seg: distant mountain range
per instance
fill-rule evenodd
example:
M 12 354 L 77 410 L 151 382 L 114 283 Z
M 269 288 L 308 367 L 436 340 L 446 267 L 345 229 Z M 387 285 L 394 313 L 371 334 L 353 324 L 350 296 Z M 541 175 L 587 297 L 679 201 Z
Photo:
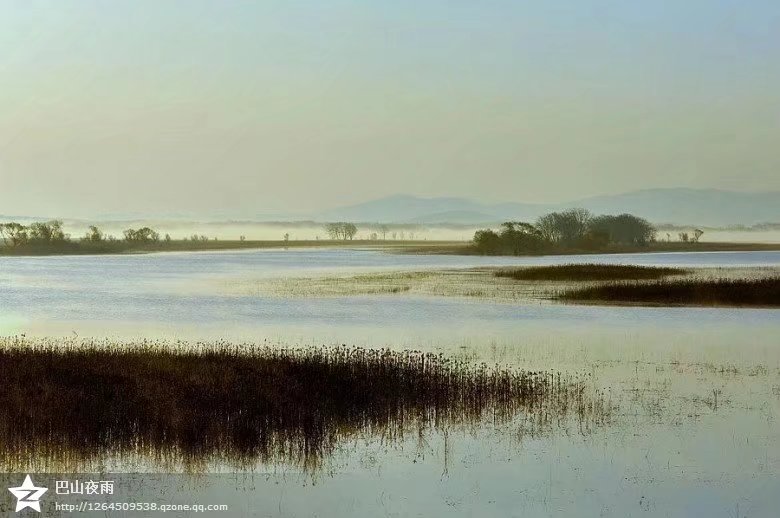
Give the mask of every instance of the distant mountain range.
M 748 225 L 765 222 L 780 222 L 780 192 L 742 192 L 707 189 L 653 189 L 634 191 L 622 194 L 590 197 L 557 204 L 513 203 L 487 204 L 464 198 L 443 197 L 425 198 L 408 195 L 397 195 L 321 212 L 309 217 L 321 221 L 337 221 L 435 224 L 433 223 L 485 224 L 508 220 L 520 220 L 531 221 L 548 212 L 577 207 L 585 208 L 596 214 L 614 214 L 627 212 L 643 217 L 654 223 L 686 224 L 707 226 Z
M 66 221 L 94 222 L 145 221 L 212 222 L 276 222 L 283 223 L 306 221 L 310 222 L 347 221 L 358 223 L 485 225 L 511 220 L 532 221 L 545 213 L 577 207 L 585 208 L 596 214 L 630 213 L 643 217 L 655 224 L 691 225 L 719 227 L 765 223 L 780 223 L 780 191 L 768 192 L 742 192 L 707 189 L 670 188 L 641 190 L 620 194 L 589 197 L 562 203 L 534 203 L 512 202 L 493 204 L 481 203 L 467 198 L 453 197 L 426 198 L 409 195 L 396 195 L 356 204 L 313 213 L 277 213 L 253 214 L 246 211 L 226 209 L 202 213 L 157 213 L 153 214 L 123 213 L 106 214 L 92 218 Z M 50 219 L 51 217 L 16 216 L 0 215 L 0 221 L 28 221 Z

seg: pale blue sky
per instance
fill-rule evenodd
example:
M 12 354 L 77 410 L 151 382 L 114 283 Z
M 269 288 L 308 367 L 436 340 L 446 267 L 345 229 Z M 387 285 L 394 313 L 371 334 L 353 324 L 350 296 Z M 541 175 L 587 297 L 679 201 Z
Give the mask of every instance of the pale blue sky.
M 648 187 L 703 186 L 730 189 L 778 190 L 780 179 L 780 2 L 760 1 L 447 1 L 176 2 L 172 1 L 1 1 L 0 9 L 0 178 L 5 195 L 0 214 L 57 214 L 81 216 L 120 211 L 207 211 L 232 207 L 246 213 L 317 209 L 397 193 L 468 196 L 487 201 L 554 201 Z

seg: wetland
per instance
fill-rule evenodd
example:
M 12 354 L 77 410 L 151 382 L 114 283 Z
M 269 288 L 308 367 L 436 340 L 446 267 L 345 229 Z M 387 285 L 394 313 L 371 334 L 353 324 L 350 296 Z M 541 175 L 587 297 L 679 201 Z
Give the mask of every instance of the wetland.
M 0 321 L 5 337 L 0 357 L 4 378 L 18 380 L 4 388 L 3 461 L 7 467 L 31 471 L 91 469 L 122 472 L 238 473 L 254 489 L 240 498 L 259 513 L 360 515 L 400 512 L 412 505 L 431 514 L 481 515 L 534 514 L 624 516 L 641 512 L 725 516 L 749 505 L 753 516 L 772 516 L 780 467 L 780 362 L 778 309 L 752 308 L 568 304 L 552 299 L 575 284 L 672 282 L 677 279 L 772 279 L 780 263 L 777 251 L 520 257 L 389 254 L 371 249 L 303 249 L 102 256 L 3 257 L 0 273 Z M 571 264 L 624 265 L 669 269 L 662 280 L 518 280 L 495 272 Z M 199 494 L 218 482 L 200 479 Z M 40 413 L 20 403 L 32 396 Z M 103 419 L 72 420 L 82 414 Z

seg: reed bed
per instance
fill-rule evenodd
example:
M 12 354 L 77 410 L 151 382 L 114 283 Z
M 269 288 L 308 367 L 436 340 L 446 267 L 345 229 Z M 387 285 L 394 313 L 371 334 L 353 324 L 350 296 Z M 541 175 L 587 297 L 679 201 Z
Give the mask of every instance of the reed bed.
M 633 265 L 590 264 L 569 264 L 498 270 L 493 274 L 497 277 L 501 277 L 527 281 L 600 281 L 623 280 L 652 280 L 675 275 L 683 275 L 690 272 L 682 268 L 662 267 L 653 267 Z
M 525 428 L 540 432 L 573 417 L 582 428 L 602 423 L 609 416 L 608 404 L 586 391 L 586 380 L 550 372 L 529 372 L 469 363 L 418 351 L 395 352 L 342 346 L 284 350 L 268 345 L 195 344 L 144 342 L 136 344 L 70 343 L 16 339 L 0 342 L 0 460 L 7 466 L 22 466 L 33 456 L 68 463 L 98 462 L 102 459 L 141 458 L 158 464 L 164 461 L 194 466 L 214 461 L 235 465 L 281 462 L 312 469 L 345 438 L 369 435 L 387 440 L 400 439 L 408 432 L 510 422 L 521 415 Z
M 575 302 L 592 302 L 679 305 L 753 307 L 780 307 L 780 276 L 768 278 L 740 279 L 692 279 L 666 280 L 644 283 L 619 282 L 585 287 L 566 291 L 558 295 L 559 300 Z

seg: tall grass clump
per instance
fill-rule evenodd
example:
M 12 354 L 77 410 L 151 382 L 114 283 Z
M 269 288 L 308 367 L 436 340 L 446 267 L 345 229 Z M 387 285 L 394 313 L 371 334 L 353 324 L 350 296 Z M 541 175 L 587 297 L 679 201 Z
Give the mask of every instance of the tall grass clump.
M 653 267 L 633 265 L 623 265 L 591 264 L 570 264 L 498 270 L 493 274 L 497 277 L 503 277 L 517 280 L 540 281 L 598 281 L 621 280 L 648 280 L 657 279 L 673 275 L 682 275 L 688 273 L 686 269 L 667 267 Z
M 667 280 L 645 283 L 612 283 L 569 290 L 559 295 L 559 299 L 565 301 L 649 304 L 682 305 L 780 307 L 780 277 L 757 279 L 693 279 Z
M 605 416 L 604 403 L 587 396 L 584 381 L 549 372 L 532 372 L 471 364 L 417 351 L 373 350 L 342 346 L 290 350 L 266 346 L 237 346 L 224 343 L 195 345 L 150 343 L 116 345 L 105 342 L 72 344 L 16 339 L 0 344 L 0 455 L 7 466 L 33 456 L 89 462 L 109 458 L 173 459 L 184 466 L 213 461 L 234 464 L 280 462 L 312 468 L 345 438 L 369 434 L 389 439 L 400 438 L 408 431 L 510 421 L 519 414 L 541 428 L 572 414 L 580 421 L 597 421 Z

